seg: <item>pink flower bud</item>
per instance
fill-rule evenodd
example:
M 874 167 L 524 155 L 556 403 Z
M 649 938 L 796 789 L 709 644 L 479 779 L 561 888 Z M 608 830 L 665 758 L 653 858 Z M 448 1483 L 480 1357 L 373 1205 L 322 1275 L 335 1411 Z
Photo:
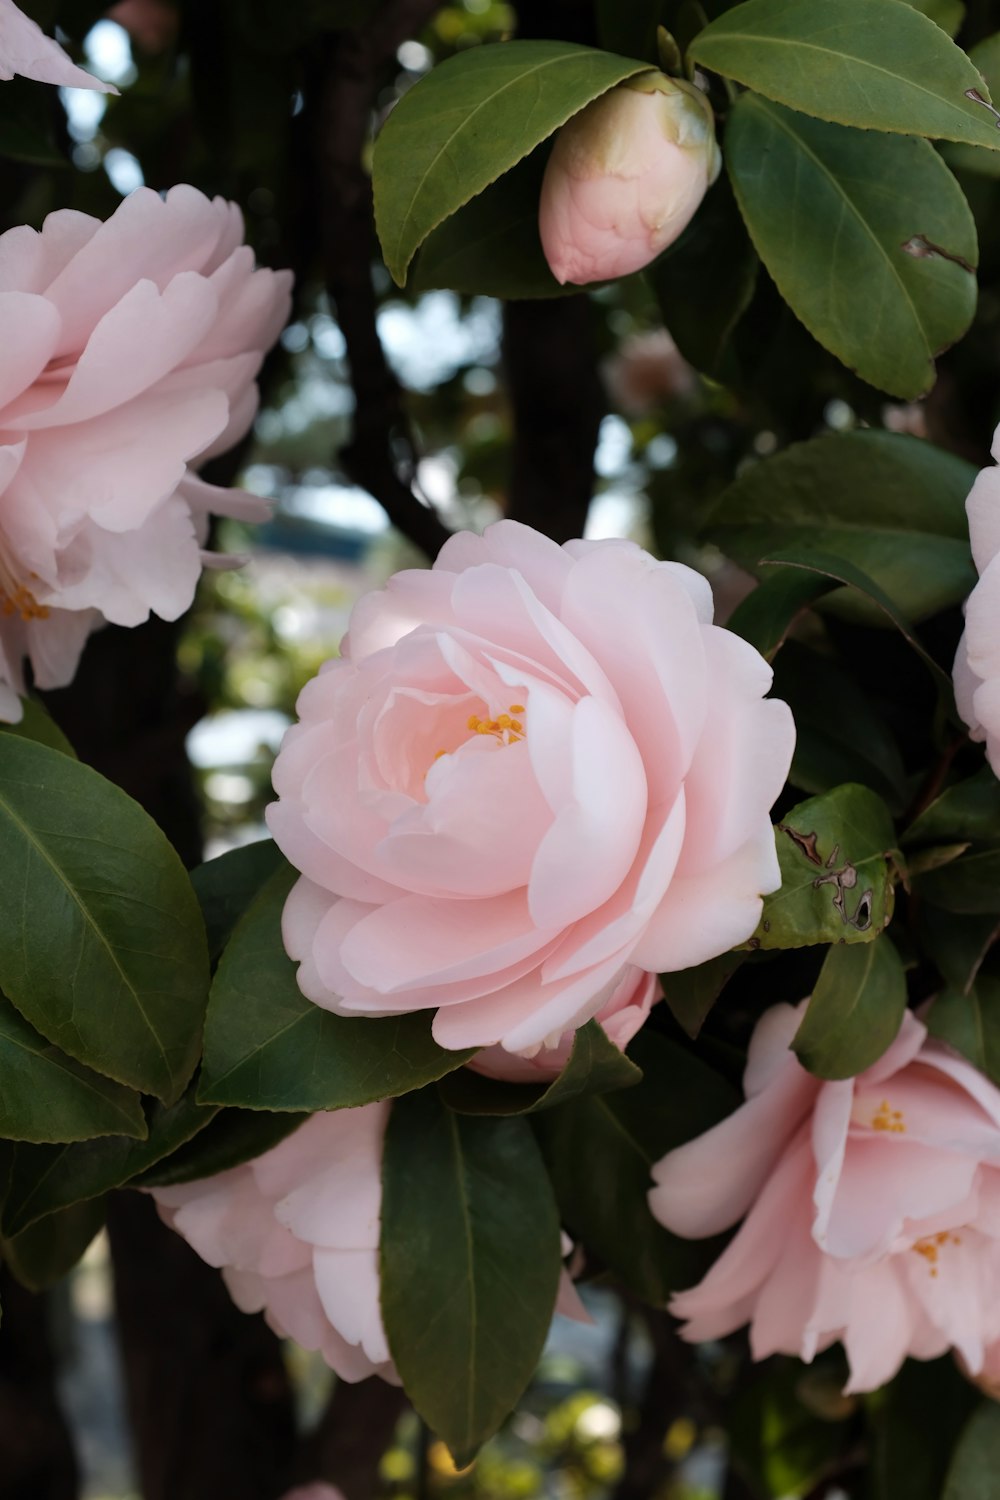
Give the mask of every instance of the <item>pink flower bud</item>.
M 560 129 L 545 174 L 541 192 L 539 222 L 542 245 L 551 270 L 560 283 L 582 284 L 626 275 L 647 265 L 681 234 L 697 209 L 708 186 L 716 180 L 721 164 L 711 107 L 703 93 L 692 84 L 651 71 L 616 87 L 590 104 Z

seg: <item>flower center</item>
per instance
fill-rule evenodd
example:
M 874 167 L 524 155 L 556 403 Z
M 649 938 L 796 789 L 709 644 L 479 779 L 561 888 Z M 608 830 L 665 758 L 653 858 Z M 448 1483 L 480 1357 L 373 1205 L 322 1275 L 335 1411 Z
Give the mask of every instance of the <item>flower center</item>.
M 906 1128 L 903 1111 L 898 1110 L 892 1110 L 888 1100 L 883 1099 L 880 1103 L 870 1122 L 871 1128 L 877 1131 L 896 1133 L 906 1133 Z
M 911 1247 L 912 1251 L 921 1256 L 928 1264 L 930 1277 L 937 1278 L 939 1269 L 938 1264 L 942 1248 L 949 1243 L 957 1246 L 961 1244 L 961 1237 L 945 1231 L 932 1236 L 919 1240 Z
M 509 711 L 500 715 L 494 720 L 471 715 L 467 723 L 467 728 L 474 733 L 491 735 L 504 745 L 513 743 L 526 737 L 522 720 L 516 716 L 525 714 L 524 705 L 510 705 Z

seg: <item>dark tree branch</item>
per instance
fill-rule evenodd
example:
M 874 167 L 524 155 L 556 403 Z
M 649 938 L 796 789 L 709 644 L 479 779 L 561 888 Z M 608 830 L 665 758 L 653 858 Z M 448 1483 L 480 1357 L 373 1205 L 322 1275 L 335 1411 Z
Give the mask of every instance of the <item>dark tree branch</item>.
M 3 1311 L 3 1327 L 0 1339 L 0 1500 L 74 1500 L 78 1492 L 78 1474 L 70 1437 L 58 1403 L 55 1382 L 56 1370 L 48 1332 L 48 1295 L 35 1295 L 21 1287 L 5 1269 L 0 1268 L 0 1293 Z
M 371 181 L 363 161 L 377 94 L 400 44 L 420 30 L 438 7 L 437 0 L 387 0 L 366 25 L 340 33 L 328 41 L 317 107 L 317 198 L 321 208 L 324 279 L 345 339 L 356 403 L 352 440 L 339 454 L 345 472 L 381 504 L 394 525 L 433 559 L 449 534 L 433 511 L 422 503 L 414 492 L 415 453 L 399 385 L 387 363 L 376 328 L 377 302 L 371 273 L 375 244 Z
M 389 1385 L 376 1376 L 357 1384 L 337 1383 L 327 1407 L 317 1426 L 303 1444 L 297 1467 L 297 1478 L 301 1481 L 319 1477 L 337 1486 L 348 1500 L 373 1500 L 379 1490 L 378 1469 L 383 1454 L 389 1445 L 399 1417 L 407 1404 L 401 1388 Z
M 535 526 L 559 542 L 582 535 L 593 490 L 594 478 L 593 458 L 599 427 L 606 405 L 596 366 L 593 333 L 593 310 L 586 295 L 560 299 L 506 303 L 504 313 L 504 358 L 514 416 L 515 440 L 507 509 L 508 517 Z
M 138 1439 L 141 1492 L 146 1500 L 275 1500 L 290 1482 L 295 1436 L 290 1386 L 277 1340 L 259 1317 L 246 1316 L 232 1302 L 219 1273 L 202 1262 L 181 1237 L 160 1222 L 151 1199 L 134 1192 L 120 1192 L 109 1201 L 109 1228 L 115 1274 L 115 1292 L 133 1427 Z

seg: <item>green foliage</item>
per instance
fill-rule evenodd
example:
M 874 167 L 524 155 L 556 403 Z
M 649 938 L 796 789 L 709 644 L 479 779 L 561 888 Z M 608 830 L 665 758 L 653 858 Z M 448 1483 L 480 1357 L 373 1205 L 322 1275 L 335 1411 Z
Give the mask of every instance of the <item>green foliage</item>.
M 962 1432 L 949 1467 L 941 1500 L 997 1500 L 1000 1495 L 1000 1406 L 987 1399 L 975 1411 Z
M 895 846 L 895 830 L 885 805 L 869 788 L 849 783 L 793 807 L 776 826 L 775 836 L 782 883 L 778 891 L 764 898 L 763 916 L 750 945 L 756 948 L 790 948 L 819 943 L 853 944 L 873 942 L 889 923 L 893 910 L 893 888 L 888 856 Z
M 297 984 L 294 965 L 285 952 L 281 937 L 281 912 L 297 873 L 286 866 L 270 877 L 238 923 L 220 961 L 209 999 L 199 1097 L 203 1103 L 241 1106 L 252 1109 L 302 1111 L 351 1107 L 401 1094 L 439 1078 L 465 1061 L 472 1053 L 442 1050 L 431 1038 L 429 1012 L 379 1019 L 338 1017 L 305 998 Z
M 86 1141 L 98 1136 L 122 1135 L 141 1140 L 146 1136 L 146 1125 L 137 1094 L 89 1069 L 48 1042 L 0 994 L 0 1072 L 3 1082 L 0 1092 L 0 1136 L 19 1141 L 37 1142 Z
M 749 467 L 722 495 L 709 517 L 708 534 L 729 555 L 752 569 L 763 559 L 792 547 L 830 554 L 861 569 L 906 617 L 917 622 L 966 597 L 975 579 L 970 553 L 964 503 L 975 472 L 970 464 L 923 441 L 884 432 L 854 432 L 827 436 L 792 446 L 774 457 Z M 838 610 L 867 623 L 885 623 L 879 612 L 843 591 L 835 595 Z
M 961 1375 L 952 1357 L 948 1356 L 929 1362 L 908 1361 L 892 1383 L 866 1402 L 874 1439 L 871 1461 L 872 1500 L 895 1500 L 903 1495 L 908 1500 L 942 1500 L 942 1489 L 954 1444 L 977 1402 L 976 1393 Z
M 214 965 L 221 955 L 236 923 L 267 880 L 280 868 L 289 868 L 272 840 L 262 840 L 227 851 L 222 855 L 197 867 L 191 874 L 191 880 L 201 908 L 208 937 L 210 958 Z
M 240 1165 L 263 1154 L 296 1130 L 307 1117 L 305 1113 L 275 1112 L 231 1108 L 211 1111 L 208 1124 L 170 1155 L 130 1179 L 135 1187 L 169 1186 L 206 1178 Z
M 745 955 L 739 952 L 731 952 L 688 970 L 677 971 L 661 977 L 665 1001 L 677 1022 L 692 1040 L 696 1039 L 711 1008 L 732 976 L 744 961 Z
M 33 1291 L 43 1291 L 60 1281 L 81 1257 L 104 1223 L 104 1200 L 97 1199 L 75 1204 L 38 1222 L 12 1238 L 0 1238 L 0 1256 L 20 1283 Z
M 734 104 L 726 133 L 726 166 L 755 247 L 787 303 L 819 342 L 871 385 L 908 400 L 926 393 L 935 381 L 934 357 L 964 334 L 975 312 L 978 247 L 974 222 L 958 184 L 927 141 L 869 134 L 809 117 L 747 92 Z M 873 7 L 882 3 L 907 15 L 897 0 L 862 0 Z
M 783 1500 L 806 1496 L 836 1462 L 845 1439 L 844 1425 L 853 1413 L 855 1402 L 839 1394 L 844 1375 L 837 1362 L 822 1361 L 808 1371 L 795 1362 L 782 1359 L 772 1362 L 766 1379 L 753 1381 L 735 1402 L 731 1422 L 731 1438 L 734 1467 L 751 1483 L 755 1495 Z
M 934 1000 L 927 1022 L 931 1034 L 947 1042 L 996 1083 L 1000 1083 L 1000 981 L 996 977 L 980 974 L 966 994 L 955 988 L 944 989 Z
M 0 925 L 0 985 L 29 1022 L 68 1054 L 113 1079 L 171 1101 L 179 1097 L 197 1062 L 208 975 L 204 929 L 193 891 L 174 850 L 150 818 L 119 789 L 70 757 L 26 739 L 0 734 L 0 831 L 5 855 L 0 867 L 0 905 L 19 919 Z
M 544 1166 L 526 1120 L 473 1119 L 447 1110 L 431 1089 L 397 1100 L 390 1116 L 384 1152 L 381 1230 L 381 1305 L 390 1351 L 417 1411 L 448 1445 L 459 1463 L 466 1463 L 509 1414 L 531 1378 L 550 1324 L 560 1271 L 559 1220 Z
M 23 717 L 17 724 L 0 723 L 0 732 L 19 736 L 46 745 L 67 755 L 74 756 L 75 752 L 66 737 L 40 703 L 36 699 L 22 698 Z
M 647 1027 L 634 1038 L 629 1055 L 644 1071 L 639 1085 L 612 1094 L 583 1096 L 562 1108 L 537 1116 L 537 1128 L 562 1217 L 569 1231 L 637 1294 L 654 1305 L 663 1305 L 671 1292 L 694 1282 L 713 1248 L 676 1239 L 654 1219 L 647 1204 L 651 1167 L 669 1150 L 693 1138 L 732 1111 L 738 1101 L 733 1088 L 699 1056 Z
M 822 1078 L 839 1079 L 855 1077 L 877 1061 L 897 1035 L 906 1009 L 907 993 L 903 963 L 887 935 L 866 944 L 832 946 L 826 956 L 807 1009 L 791 1046 L 805 1067 Z
M 412 256 L 435 228 L 530 153 L 570 117 L 613 86 L 643 71 L 650 65 L 567 43 L 525 41 L 467 51 L 437 66 L 398 103 L 376 141 L 373 168 L 376 224 L 386 264 L 397 283 L 403 284 Z
M 844 126 L 967 142 L 1000 149 L 988 110 L 966 97 L 972 88 L 989 100 L 985 83 L 964 53 L 931 20 L 898 0 L 773 0 L 748 0 L 728 11 L 699 34 L 691 47 L 691 56 L 701 66 L 734 79 L 780 104 Z
M 561 1104 L 584 1093 L 604 1093 L 632 1086 L 640 1081 L 642 1073 L 609 1039 L 597 1021 L 590 1021 L 576 1031 L 570 1057 L 557 1077 L 547 1084 L 514 1084 L 482 1076 L 465 1067 L 445 1076 L 439 1083 L 439 1093 L 449 1107 L 459 1113 L 481 1115 L 529 1114 Z

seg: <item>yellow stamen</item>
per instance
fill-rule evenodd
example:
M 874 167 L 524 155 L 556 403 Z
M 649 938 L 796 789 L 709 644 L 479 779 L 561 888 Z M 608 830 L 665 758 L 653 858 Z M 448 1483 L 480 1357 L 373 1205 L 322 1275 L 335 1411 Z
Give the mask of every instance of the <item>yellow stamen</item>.
M 903 1112 L 899 1110 L 892 1110 L 888 1100 L 883 1099 L 880 1104 L 870 1123 L 872 1128 L 878 1131 L 893 1133 L 906 1133 L 906 1128 Z
M 491 735 L 504 745 L 514 743 L 526 736 L 523 722 L 510 716 L 516 712 L 525 713 L 523 706 L 513 705 L 508 713 L 502 713 L 496 719 L 480 718 L 475 715 L 470 716 L 467 727 L 475 733 Z

